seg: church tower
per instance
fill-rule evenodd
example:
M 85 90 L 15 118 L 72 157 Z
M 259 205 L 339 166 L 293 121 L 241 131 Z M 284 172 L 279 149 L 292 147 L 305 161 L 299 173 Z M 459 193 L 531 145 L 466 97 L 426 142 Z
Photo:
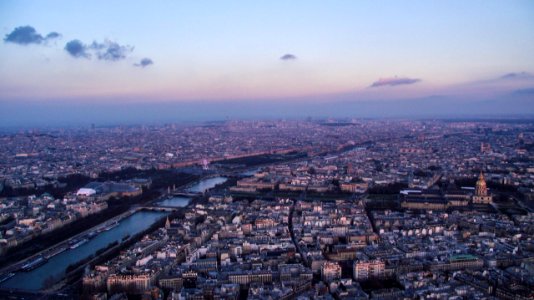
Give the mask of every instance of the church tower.
M 170 227 L 171 226 L 169 218 L 167 217 L 165 224 L 165 229 L 167 229 L 167 231 Z
M 472 199 L 474 204 L 488 204 L 492 202 L 492 196 L 488 194 L 488 192 L 486 182 L 483 173 L 481 172 L 478 179 L 476 183 L 475 192 L 475 193 Z

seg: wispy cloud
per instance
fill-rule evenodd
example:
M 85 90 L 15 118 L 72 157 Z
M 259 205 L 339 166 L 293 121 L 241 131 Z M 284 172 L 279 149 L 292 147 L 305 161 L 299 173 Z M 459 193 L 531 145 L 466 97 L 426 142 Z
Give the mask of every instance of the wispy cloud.
M 369 87 L 395 86 L 400 85 L 407 85 L 416 83 L 421 81 L 420 79 L 403 77 L 393 77 L 391 78 L 381 78 L 377 81 L 376 81 Z
M 291 54 L 286 54 L 282 56 L 281 55 L 280 60 L 287 61 L 295 60 L 298 58 L 295 55 Z
M 65 50 L 72 56 L 78 58 L 85 58 L 90 59 L 94 54 L 98 60 L 115 61 L 125 59 L 127 55 L 133 51 L 134 47 L 127 45 L 121 45 L 116 42 L 111 41 L 107 40 L 101 43 L 95 41 L 91 44 L 87 45 L 82 42 L 78 40 L 70 40 L 65 46 Z
M 514 72 L 503 75 L 499 78 L 502 79 L 506 79 L 510 80 L 519 79 L 534 79 L 534 74 L 533 74 L 526 72 Z
M 31 26 L 21 26 L 15 28 L 12 32 L 6 35 L 3 42 L 9 43 L 13 43 L 21 45 L 40 44 L 46 43 L 47 41 L 58 38 L 62 35 L 56 32 L 51 32 L 44 36 L 40 34 Z
M 143 68 L 153 64 L 153 63 L 152 59 L 148 58 L 145 58 L 141 59 L 139 63 L 135 63 L 134 66 L 138 67 L 142 67 Z

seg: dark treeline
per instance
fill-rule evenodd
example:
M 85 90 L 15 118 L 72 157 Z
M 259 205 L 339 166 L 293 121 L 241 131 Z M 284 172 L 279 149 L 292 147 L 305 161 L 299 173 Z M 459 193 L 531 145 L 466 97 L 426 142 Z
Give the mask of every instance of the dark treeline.
M 171 169 L 156 169 L 140 170 L 133 168 L 127 168 L 122 170 L 113 172 L 106 172 L 99 174 L 99 177 L 95 179 L 81 174 L 72 174 L 64 177 L 58 178 L 59 185 L 47 185 L 42 187 L 13 189 L 11 186 L 4 186 L 4 189 L 0 193 L 0 197 L 13 197 L 33 195 L 40 195 L 47 192 L 56 198 L 61 198 L 67 193 L 76 190 L 93 181 L 117 181 L 135 178 L 151 178 L 154 184 L 155 188 L 159 188 L 174 184 L 175 178 L 178 176 L 186 176 L 186 174 L 179 173 Z
M 272 163 L 281 162 L 294 159 L 306 157 L 306 153 L 295 152 L 291 152 L 286 154 L 269 154 L 253 156 L 231 159 L 218 162 L 216 164 L 225 165 L 241 165 L 249 167 L 252 166 Z
M 376 185 L 368 189 L 368 193 L 371 194 L 397 194 L 403 189 L 409 188 L 407 187 L 409 186 L 405 183 L 398 182 L 394 183 L 385 185 Z

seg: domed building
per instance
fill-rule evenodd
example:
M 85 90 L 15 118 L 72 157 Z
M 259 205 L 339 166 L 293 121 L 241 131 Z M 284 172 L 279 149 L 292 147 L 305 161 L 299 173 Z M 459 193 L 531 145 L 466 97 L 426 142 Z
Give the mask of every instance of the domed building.
M 476 183 L 475 192 L 474 197 L 473 195 L 472 202 L 475 204 L 490 204 L 492 201 L 492 197 L 488 192 L 486 182 L 483 173 L 481 172 L 478 179 Z

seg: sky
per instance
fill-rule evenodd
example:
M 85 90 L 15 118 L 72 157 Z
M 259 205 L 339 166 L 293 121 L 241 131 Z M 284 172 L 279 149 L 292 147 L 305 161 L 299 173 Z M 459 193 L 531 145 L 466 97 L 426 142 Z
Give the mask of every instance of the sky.
M 367 117 L 457 115 L 534 115 L 534 1 L 524 1 L 272 1 L 19 1 L 3 0 L 0 6 L 0 126 L 44 125 L 53 124 L 191 121 L 227 118 L 326 117 Z

